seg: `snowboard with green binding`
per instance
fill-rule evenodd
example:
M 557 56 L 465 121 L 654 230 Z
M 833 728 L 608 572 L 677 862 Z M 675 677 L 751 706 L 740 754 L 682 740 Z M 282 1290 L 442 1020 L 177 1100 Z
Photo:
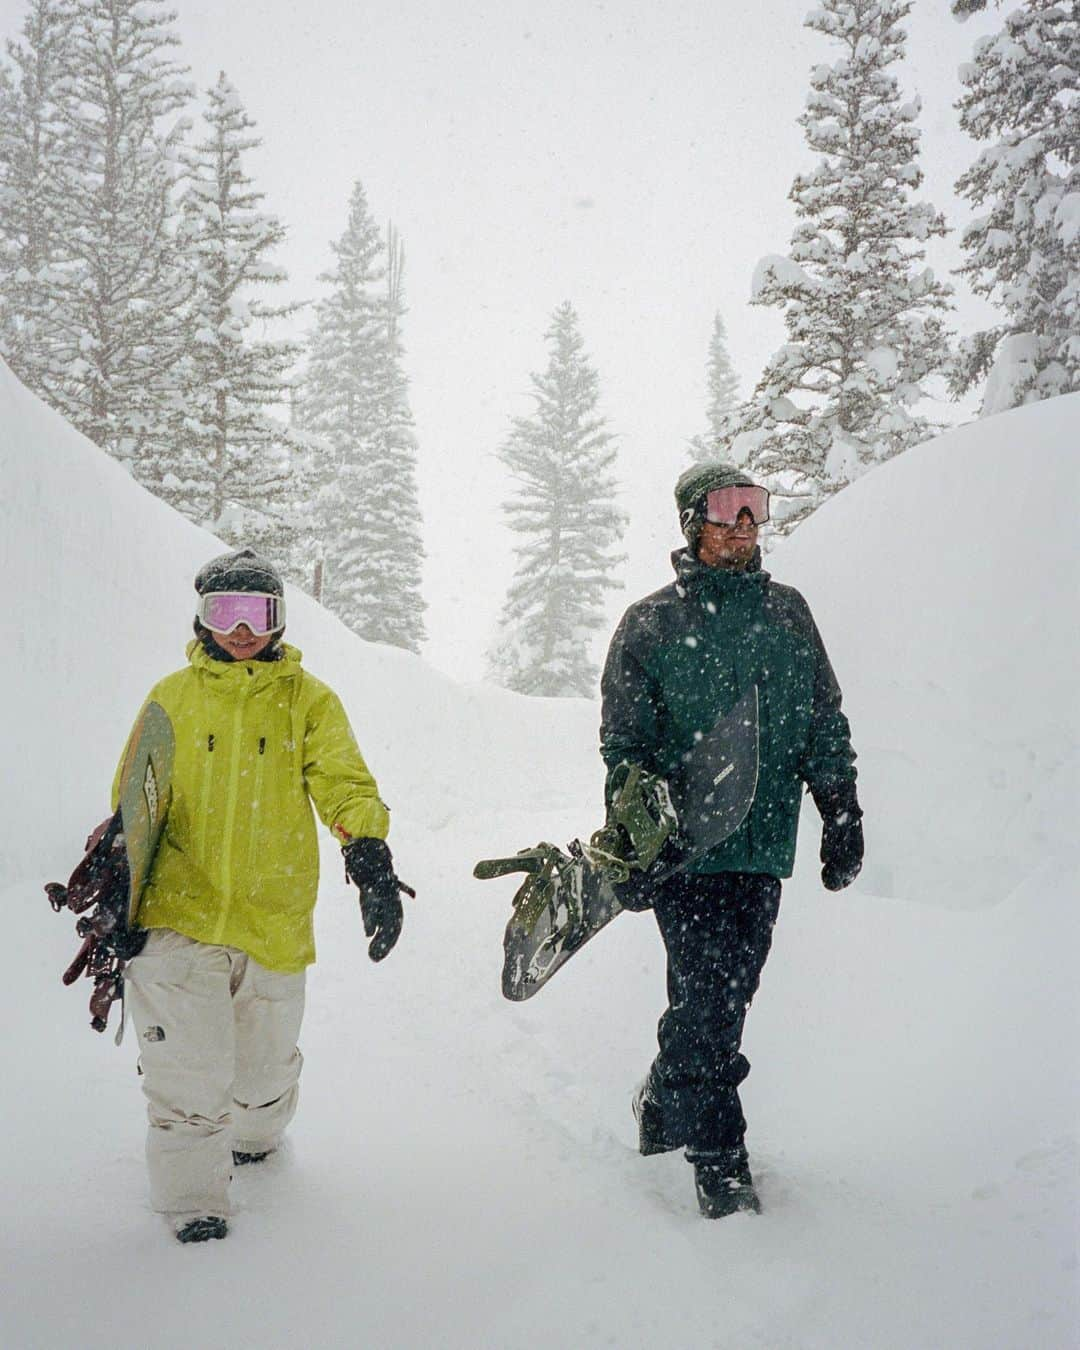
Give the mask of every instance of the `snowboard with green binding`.
M 679 769 L 665 780 L 630 764 L 612 800 L 606 825 L 592 835 L 587 845 L 575 838 L 564 851 L 547 841 L 504 857 L 482 860 L 473 868 L 477 879 L 492 879 L 519 872 L 526 875 L 512 901 L 513 911 L 504 936 L 503 996 L 519 1002 L 532 996 L 597 932 L 624 909 L 646 908 L 650 891 L 731 835 L 746 817 L 755 796 L 758 773 L 758 693 L 756 684 L 686 752 Z

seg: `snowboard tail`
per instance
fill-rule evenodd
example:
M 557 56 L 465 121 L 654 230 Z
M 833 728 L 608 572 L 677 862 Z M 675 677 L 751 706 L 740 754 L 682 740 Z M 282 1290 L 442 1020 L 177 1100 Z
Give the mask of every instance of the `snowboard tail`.
M 65 984 L 73 984 L 82 974 L 95 981 L 90 1000 L 91 1028 L 102 1033 L 106 1028 L 112 1003 L 122 996 L 124 965 L 144 946 L 146 933 L 136 925 L 139 905 L 152 865 L 168 810 L 175 743 L 172 725 L 163 708 L 152 702 L 145 707 L 131 735 L 119 778 L 119 808 L 93 831 L 86 842 L 84 855 L 66 884 L 49 883 L 44 887 L 55 912 L 67 909 L 79 916 L 75 930 L 84 942 L 62 978 Z
M 661 816 L 673 807 L 671 823 L 678 822 L 674 835 L 662 828 L 652 834 L 657 851 L 650 856 L 618 855 L 618 828 L 610 825 L 594 833 L 588 845 L 575 838 L 564 851 L 547 842 L 509 856 L 483 860 L 474 867 L 474 876 L 487 880 L 522 871 L 527 876 L 512 900 L 513 911 L 505 932 L 502 992 L 507 999 L 520 1002 L 534 995 L 592 937 L 624 909 L 648 908 L 650 894 L 663 882 L 724 841 L 741 825 L 752 805 L 757 786 L 759 751 L 758 692 L 755 684 L 714 727 L 691 746 L 663 789 L 671 797 L 661 805 Z M 632 766 L 625 787 L 631 793 L 642 771 Z

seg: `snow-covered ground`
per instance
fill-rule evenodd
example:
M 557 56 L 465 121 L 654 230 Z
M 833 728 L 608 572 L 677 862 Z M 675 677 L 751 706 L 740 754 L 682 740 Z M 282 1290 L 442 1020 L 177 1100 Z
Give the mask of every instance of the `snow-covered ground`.
M 695 1347 L 1066 1348 L 1080 1336 L 1077 1133 L 1077 579 L 1074 537 L 1080 396 L 1056 400 L 956 431 L 862 478 L 771 555 L 770 570 L 808 595 L 843 685 L 858 747 L 870 856 L 857 886 L 830 896 L 818 884 L 812 807 L 746 1040 L 754 1070 L 744 1092 L 765 1214 L 709 1223 L 697 1216 L 688 1166 L 677 1156 L 638 1158 L 628 1096 L 649 1061 L 663 997 L 662 949 L 650 915 L 623 917 L 532 1002 L 515 1007 L 500 999 L 501 935 L 514 882 L 474 883 L 473 860 L 543 838 L 565 839 L 599 824 L 595 704 L 528 700 L 483 686 L 458 686 L 410 655 L 361 643 L 302 596 L 291 596 L 289 636 L 342 695 L 391 807 L 398 870 L 420 890 L 398 950 L 379 968 L 368 963 L 356 905 L 329 840 L 304 1038 L 303 1102 L 286 1152 L 236 1182 L 237 1213 L 227 1242 L 182 1249 L 147 1208 L 135 1050 L 88 1030 L 85 988 L 63 989 L 58 976 L 75 950 L 71 918 L 53 916 L 40 886 L 69 872 L 88 828 L 104 815 L 115 756 L 147 686 L 181 661 L 192 610 L 191 573 L 219 546 L 146 494 L 0 369 L 0 564 L 5 582 L 0 877 L 6 944 L 3 986 L 0 1299 L 5 1347 Z

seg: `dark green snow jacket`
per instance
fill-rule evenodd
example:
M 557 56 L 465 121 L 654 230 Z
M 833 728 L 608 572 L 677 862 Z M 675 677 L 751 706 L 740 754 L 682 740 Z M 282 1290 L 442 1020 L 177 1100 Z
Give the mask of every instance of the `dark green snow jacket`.
M 625 760 L 667 776 L 700 731 L 708 731 L 754 682 L 759 686 L 760 762 L 757 792 L 747 819 L 727 841 L 693 865 L 697 872 L 740 871 L 787 877 L 792 873 L 803 783 L 816 795 L 855 778 L 849 724 L 841 709 L 841 693 L 806 601 L 796 589 L 774 583 L 761 567 L 759 552 L 747 570 L 734 573 L 706 566 L 682 549 L 671 556 L 678 580 L 629 607 L 611 641 L 602 681 L 601 753 L 609 772 Z

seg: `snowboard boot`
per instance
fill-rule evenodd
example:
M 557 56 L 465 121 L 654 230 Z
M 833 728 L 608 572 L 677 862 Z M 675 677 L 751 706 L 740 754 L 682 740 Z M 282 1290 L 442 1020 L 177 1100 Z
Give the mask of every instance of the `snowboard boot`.
M 219 1217 L 208 1216 L 191 1219 L 176 1229 L 176 1238 L 182 1243 L 200 1243 L 210 1240 L 225 1238 L 228 1230 L 226 1220 Z
M 232 1150 L 232 1157 L 235 1166 L 242 1166 L 256 1164 L 263 1162 L 275 1150 L 270 1149 L 260 1152 L 252 1152 Z
M 754 1186 L 745 1149 L 732 1149 L 727 1154 L 707 1155 L 693 1159 L 696 1190 L 700 1211 L 704 1217 L 712 1219 L 725 1217 L 738 1212 L 761 1213 L 761 1205 Z
M 662 1107 L 650 1091 L 648 1076 L 637 1088 L 632 1101 L 632 1110 L 639 1129 L 639 1152 L 644 1156 L 671 1151 L 681 1147 L 686 1141 L 675 1138 L 666 1132 Z

